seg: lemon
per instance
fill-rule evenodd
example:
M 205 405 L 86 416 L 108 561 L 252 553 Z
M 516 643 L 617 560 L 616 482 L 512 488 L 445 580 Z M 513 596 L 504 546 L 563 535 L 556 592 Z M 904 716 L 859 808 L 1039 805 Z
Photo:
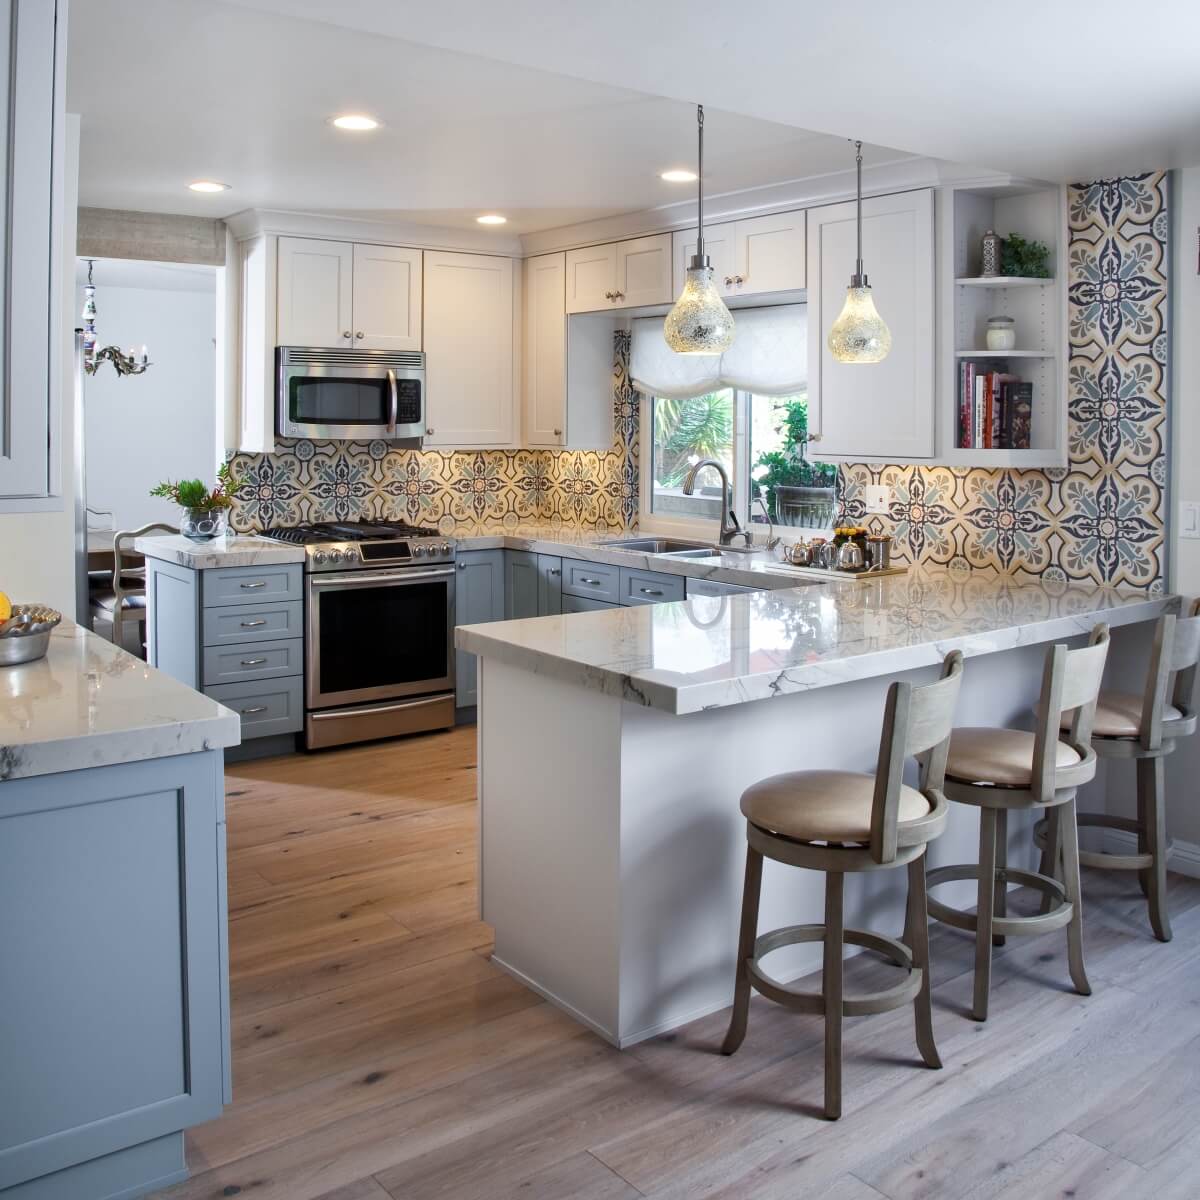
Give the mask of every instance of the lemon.
M 12 604 L 10 599 L 7 594 L 0 592 L 0 622 L 8 620 L 12 614 Z

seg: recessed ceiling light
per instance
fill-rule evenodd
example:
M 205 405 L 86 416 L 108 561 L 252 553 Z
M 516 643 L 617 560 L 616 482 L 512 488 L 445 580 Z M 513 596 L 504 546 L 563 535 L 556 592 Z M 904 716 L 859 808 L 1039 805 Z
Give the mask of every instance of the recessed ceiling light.
M 485 214 L 476 218 L 478 223 L 488 225 L 501 225 L 506 223 L 507 218 L 498 214 Z
M 695 182 L 697 178 L 697 173 L 684 169 L 672 169 L 661 173 L 660 178 L 666 182 L 677 183 L 686 183 Z
M 339 129 L 353 131 L 368 131 L 376 129 L 379 125 L 378 121 L 371 117 L 364 114 L 345 114 L 332 119 L 332 124 Z
M 208 180 L 196 180 L 188 184 L 189 189 L 201 193 L 218 193 L 229 189 L 229 185 L 220 182 Z

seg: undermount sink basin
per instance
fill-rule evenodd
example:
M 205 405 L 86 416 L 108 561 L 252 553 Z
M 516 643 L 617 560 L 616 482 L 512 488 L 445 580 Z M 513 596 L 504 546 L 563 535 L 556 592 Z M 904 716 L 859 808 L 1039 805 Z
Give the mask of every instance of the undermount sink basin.
M 694 557 L 703 557 L 715 555 L 719 552 L 717 548 L 706 544 L 667 538 L 644 537 L 609 541 L 599 543 L 607 548 L 624 549 L 652 554 L 665 554 Z

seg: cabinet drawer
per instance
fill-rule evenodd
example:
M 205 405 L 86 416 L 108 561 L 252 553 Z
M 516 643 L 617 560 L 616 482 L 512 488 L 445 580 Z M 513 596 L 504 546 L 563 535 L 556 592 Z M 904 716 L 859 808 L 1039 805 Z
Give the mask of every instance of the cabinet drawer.
M 284 601 L 303 600 L 302 563 L 262 567 L 236 567 L 211 569 L 203 571 L 203 607 L 210 607 Z
M 562 592 L 566 595 L 587 597 L 618 603 L 620 589 L 619 568 L 600 564 L 569 559 L 562 559 Z
M 291 677 L 272 682 L 257 681 L 225 684 L 204 688 L 205 694 L 240 714 L 242 739 L 247 740 L 253 738 L 300 731 L 303 724 L 303 687 L 301 677 Z
M 245 605 L 239 608 L 229 607 L 208 608 L 203 611 L 203 643 L 206 650 L 211 647 L 232 645 L 243 642 L 299 638 L 303 636 L 303 603 L 299 599 L 276 604 Z
M 562 599 L 562 613 L 566 614 L 614 609 L 620 606 L 616 603 L 568 594 L 563 594 Z
M 685 577 L 626 568 L 620 568 L 620 604 L 627 606 L 683 600 L 685 593 Z
M 303 675 L 303 640 L 298 638 L 281 641 L 263 642 L 240 645 L 206 647 L 203 652 L 203 679 L 206 687 L 236 682 Z

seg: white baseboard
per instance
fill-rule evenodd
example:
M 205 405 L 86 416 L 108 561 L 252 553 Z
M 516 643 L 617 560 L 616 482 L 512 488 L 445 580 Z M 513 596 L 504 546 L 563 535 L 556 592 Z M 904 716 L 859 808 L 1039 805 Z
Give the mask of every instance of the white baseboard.
M 1200 844 L 1175 839 L 1167 860 L 1168 869 L 1178 874 L 1192 878 L 1200 878 Z M 1101 845 L 1104 852 L 1116 854 L 1131 854 L 1137 852 L 1136 834 L 1122 830 L 1105 829 L 1101 841 Z

